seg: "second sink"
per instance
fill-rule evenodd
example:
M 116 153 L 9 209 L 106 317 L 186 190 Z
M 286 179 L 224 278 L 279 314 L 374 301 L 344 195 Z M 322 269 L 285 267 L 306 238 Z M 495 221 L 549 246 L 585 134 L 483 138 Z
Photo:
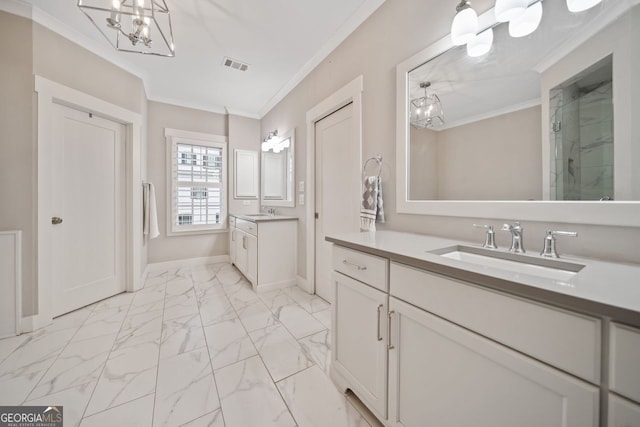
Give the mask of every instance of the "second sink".
M 540 258 L 519 254 L 515 254 L 468 246 L 458 245 L 436 250 L 429 252 L 447 258 L 465 262 L 485 267 L 505 270 L 511 272 L 524 274 L 562 281 L 570 279 L 578 273 L 585 265 L 552 259 Z

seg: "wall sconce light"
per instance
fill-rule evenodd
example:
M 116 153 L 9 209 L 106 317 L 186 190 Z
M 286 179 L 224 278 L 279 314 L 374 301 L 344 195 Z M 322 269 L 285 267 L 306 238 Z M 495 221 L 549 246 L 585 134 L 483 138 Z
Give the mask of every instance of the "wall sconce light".
M 509 32 L 510 36 L 515 38 L 527 36 L 535 31 L 540 25 L 543 13 L 542 1 L 530 5 L 526 10 L 525 13 L 513 19 L 509 23 Z
M 599 4 L 603 0 L 567 0 L 567 6 L 570 12 L 580 12 L 585 11 Z
M 265 152 L 271 150 L 275 151 L 280 145 L 280 138 L 278 138 L 278 129 L 275 129 L 268 133 L 267 132 L 267 136 L 262 140 L 261 150 Z
M 484 55 L 490 51 L 493 43 L 494 34 L 492 28 L 490 28 L 475 36 L 472 40 L 467 43 L 467 52 L 470 57 L 478 57 Z
M 473 8 L 471 8 L 471 3 L 467 0 L 462 0 L 456 7 L 457 14 L 454 18 L 451 29 L 451 36 L 453 44 L 457 46 L 463 45 L 476 36 L 478 29 L 478 18 L 477 14 Z
M 524 13 L 528 6 L 528 0 L 496 0 L 494 11 L 495 11 L 495 17 L 498 22 L 507 22 L 518 17 Z

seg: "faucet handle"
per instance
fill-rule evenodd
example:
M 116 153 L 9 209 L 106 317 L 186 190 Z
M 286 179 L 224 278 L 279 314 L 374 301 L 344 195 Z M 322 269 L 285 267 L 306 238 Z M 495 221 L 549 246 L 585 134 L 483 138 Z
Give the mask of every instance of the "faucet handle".
M 482 246 L 486 248 L 497 249 L 497 246 L 495 242 L 495 233 L 493 229 L 493 226 L 482 224 L 473 224 L 474 227 L 478 228 L 482 228 L 487 230 L 486 233 L 485 241 Z
M 544 247 L 540 255 L 545 257 L 560 258 L 556 248 L 556 236 L 573 237 L 577 237 L 577 233 L 575 232 L 547 230 L 546 236 L 544 240 Z

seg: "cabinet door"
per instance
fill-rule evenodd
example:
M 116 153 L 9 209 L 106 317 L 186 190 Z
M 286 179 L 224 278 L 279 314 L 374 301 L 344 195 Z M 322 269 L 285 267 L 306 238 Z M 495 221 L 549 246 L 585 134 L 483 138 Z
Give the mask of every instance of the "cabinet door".
M 620 397 L 610 394 L 609 397 L 609 414 L 608 427 L 640 427 L 640 405 L 638 405 Z
M 246 274 L 247 266 L 247 233 L 244 232 L 236 228 L 235 233 L 236 231 L 235 237 L 236 239 L 235 244 L 236 248 L 236 252 L 235 256 L 236 260 L 235 266 L 244 274 Z
M 247 255 L 246 278 L 255 286 L 257 286 L 258 270 L 258 241 L 256 236 L 250 234 L 246 234 L 246 249 Z
M 236 232 L 235 228 L 230 228 L 229 233 L 229 248 L 230 262 L 235 265 L 236 259 Z
M 391 319 L 390 344 L 394 346 L 389 353 L 389 425 L 411 427 L 433 426 L 444 427 L 472 426 L 477 427 L 553 427 L 557 426 L 576 427 L 598 426 L 599 417 L 599 392 L 598 388 L 442 319 L 392 297 L 390 301 Z
M 334 287 L 333 321 L 335 326 L 332 331 L 332 368 L 345 379 L 352 391 L 379 417 L 386 418 L 387 406 L 387 341 L 386 337 L 387 327 L 387 294 L 345 276 L 334 271 L 333 276 Z

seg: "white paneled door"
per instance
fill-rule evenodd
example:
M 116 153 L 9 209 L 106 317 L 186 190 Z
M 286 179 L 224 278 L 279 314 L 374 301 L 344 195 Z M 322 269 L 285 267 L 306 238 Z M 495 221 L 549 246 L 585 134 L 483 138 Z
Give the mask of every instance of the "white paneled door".
M 353 106 L 350 104 L 319 121 L 315 124 L 315 159 L 316 163 L 315 192 L 315 204 L 317 216 L 315 228 L 315 278 L 316 294 L 328 301 L 332 302 L 334 292 L 332 278 L 331 244 L 325 241 L 325 236 L 359 231 L 360 185 L 360 147 L 354 131 Z
M 53 209 L 51 221 L 52 233 L 52 305 L 54 317 L 119 293 L 125 291 L 125 187 L 124 126 L 106 119 L 56 104 L 53 128 L 53 186 L 52 200 Z

